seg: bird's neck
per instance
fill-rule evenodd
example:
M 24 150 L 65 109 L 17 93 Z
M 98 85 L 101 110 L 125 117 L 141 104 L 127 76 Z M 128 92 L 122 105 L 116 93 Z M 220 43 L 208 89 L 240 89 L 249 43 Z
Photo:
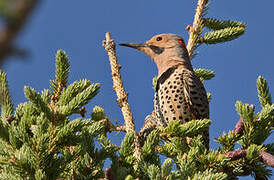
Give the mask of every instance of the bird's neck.
M 181 67 L 192 71 L 193 69 L 191 63 L 188 61 L 173 59 L 171 59 L 171 60 L 159 62 L 160 61 L 156 62 L 155 62 L 157 66 L 158 70 L 158 78 L 165 72 L 170 68 L 175 67 Z

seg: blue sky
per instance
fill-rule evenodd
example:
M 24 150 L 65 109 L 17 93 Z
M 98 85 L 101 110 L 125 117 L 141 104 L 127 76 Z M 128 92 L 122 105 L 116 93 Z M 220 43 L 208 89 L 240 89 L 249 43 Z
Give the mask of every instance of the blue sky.
M 13 102 L 17 104 L 26 100 L 23 91 L 24 85 L 28 85 L 39 91 L 49 87 L 49 79 L 55 79 L 55 54 L 58 49 L 65 50 L 70 59 L 71 67 L 70 82 L 81 79 L 86 78 L 92 81 L 102 83 L 100 92 L 87 107 L 89 113 L 94 105 L 102 106 L 112 121 L 121 124 L 123 118 L 116 102 L 116 96 L 112 88 L 112 81 L 108 58 L 101 44 L 106 31 L 111 32 L 116 43 L 133 42 L 142 42 L 149 39 L 154 35 L 161 33 L 174 33 L 179 34 L 187 40 L 189 35 L 185 28 L 188 24 L 192 24 L 196 1 L 182 0 L 164 1 L 150 0 L 128 1 L 124 0 L 116 1 L 93 1 L 83 0 L 78 2 L 74 1 L 60 0 L 56 1 L 44 1 L 38 6 L 29 22 L 21 35 L 17 40 L 17 44 L 21 47 L 28 50 L 29 55 L 26 59 L 10 58 L 3 68 L 7 73 Z M 236 40 L 218 45 L 203 45 L 198 49 L 199 55 L 192 61 L 194 68 L 204 68 L 213 70 L 216 74 L 215 78 L 205 83 L 206 90 L 212 94 L 212 100 L 210 104 L 210 115 L 212 122 L 210 129 L 211 143 L 212 149 L 219 146 L 213 139 L 222 133 L 233 129 L 239 118 L 234 105 L 237 100 L 255 105 L 257 112 L 261 110 L 257 96 L 256 83 L 257 76 L 261 75 L 268 81 L 271 93 L 274 94 L 274 60 L 271 54 L 274 49 L 273 44 L 274 40 L 273 1 L 243 1 L 231 0 L 229 1 L 212 1 L 207 16 L 227 20 L 237 20 L 247 23 L 247 29 L 245 34 Z M 157 73 L 156 67 L 150 59 L 142 53 L 132 49 L 117 46 L 117 51 L 119 62 L 122 66 L 122 77 L 126 90 L 129 94 L 129 101 L 136 123 L 137 130 L 141 128 L 145 116 L 153 110 L 153 98 L 152 79 Z M 113 135 L 113 140 L 118 143 L 122 137 Z

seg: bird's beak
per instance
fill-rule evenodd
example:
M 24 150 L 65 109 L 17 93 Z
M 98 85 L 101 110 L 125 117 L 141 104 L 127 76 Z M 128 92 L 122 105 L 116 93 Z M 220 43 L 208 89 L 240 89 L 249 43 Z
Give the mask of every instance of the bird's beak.
M 152 58 L 152 56 L 150 56 L 154 53 L 155 54 L 161 54 L 164 50 L 165 49 L 157 46 L 151 45 L 147 43 L 127 43 L 125 44 L 119 44 L 119 45 L 133 48 L 137 49 L 143 52 Z
M 123 46 L 134 48 L 140 50 L 145 47 L 147 47 L 149 46 L 145 43 L 123 43 L 118 45 Z

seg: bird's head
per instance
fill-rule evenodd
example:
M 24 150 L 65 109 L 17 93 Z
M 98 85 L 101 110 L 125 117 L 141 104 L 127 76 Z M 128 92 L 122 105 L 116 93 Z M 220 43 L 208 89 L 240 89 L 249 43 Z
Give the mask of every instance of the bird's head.
M 166 70 L 170 67 L 180 64 L 182 64 L 186 66 L 187 67 L 192 68 L 190 62 L 187 49 L 186 48 L 184 41 L 182 37 L 178 35 L 168 33 L 170 34 L 161 34 L 153 36 L 152 38 L 144 43 L 130 43 L 120 44 L 120 45 L 129 47 L 137 49 L 143 52 L 148 55 L 151 59 L 153 59 L 156 64 L 158 68 L 159 74 L 160 75 Z

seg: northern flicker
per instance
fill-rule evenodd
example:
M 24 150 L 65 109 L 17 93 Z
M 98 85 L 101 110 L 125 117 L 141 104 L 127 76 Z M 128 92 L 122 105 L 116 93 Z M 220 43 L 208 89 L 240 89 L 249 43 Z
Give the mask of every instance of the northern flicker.
M 183 38 L 175 34 L 159 34 L 144 43 L 135 43 L 119 44 L 121 45 L 137 49 L 143 52 L 151 58 L 156 64 L 158 69 L 157 84 L 154 97 L 154 111 L 156 115 L 156 119 L 151 115 L 148 120 L 152 119 L 157 125 L 166 127 L 171 120 L 179 121 L 184 123 L 194 119 L 209 119 L 209 106 L 206 92 L 202 82 L 200 80 L 194 73 L 186 47 Z M 208 148 L 209 138 L 209 133 L 208 132 L 202 132 L 206 147 Z

